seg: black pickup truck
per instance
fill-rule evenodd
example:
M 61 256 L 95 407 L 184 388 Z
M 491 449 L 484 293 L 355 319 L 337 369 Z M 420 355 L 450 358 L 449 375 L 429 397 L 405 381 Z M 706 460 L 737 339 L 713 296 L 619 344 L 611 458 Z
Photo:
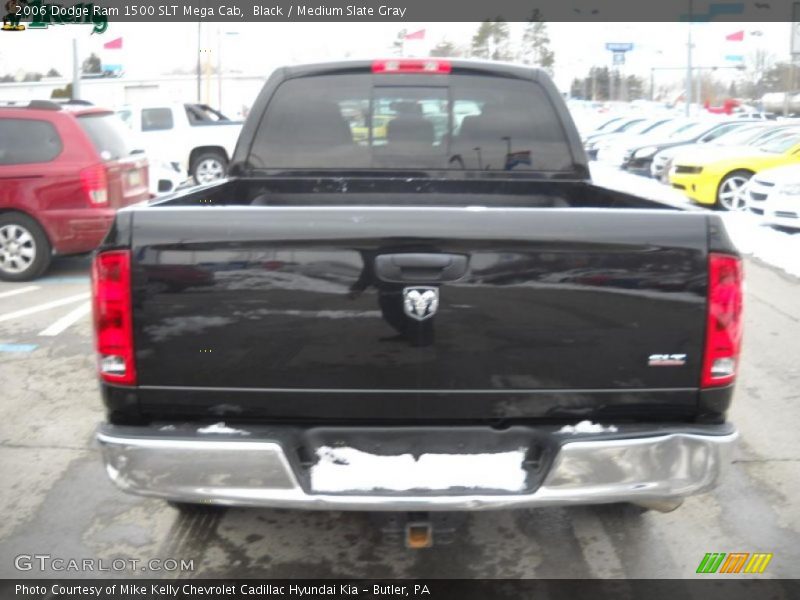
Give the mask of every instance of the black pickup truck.
M 107 417 L 98 434 L 109 476 L 126 491 L 184 503 L 383 511 L 441 511 L 628 502 L 665 510 L 714 485 L 737 433 L 727 420 L 741 340 L 742 266 L 719 218 L 711 212 L 679 209 L 592 185 L 578 133 L 555 86 L 540 70 L 493 63 L 430 59 L 392 59 L 279 68 L 266 83 L 243 128 L 227 180 L 121 211 L 93 263 L 93 289 L 99 372 Z

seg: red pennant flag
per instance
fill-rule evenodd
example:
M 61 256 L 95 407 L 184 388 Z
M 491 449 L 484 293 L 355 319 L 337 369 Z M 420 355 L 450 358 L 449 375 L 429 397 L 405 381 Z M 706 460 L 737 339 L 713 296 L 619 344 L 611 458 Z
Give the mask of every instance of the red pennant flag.
M 727 35 L 725 39 L 728 41 L 743 41 L 744 39 L 744 32 L 743 30 Z
M 124 38 L 120 37 L 104 44 L 103 47 L 105 49 L 122 49 L 123 43 L 123 39 Z
M 404 40 L 421 40 L 425 39 L 425 35 L 426 29 L 421 29 L 421 30 L 405 35 Z

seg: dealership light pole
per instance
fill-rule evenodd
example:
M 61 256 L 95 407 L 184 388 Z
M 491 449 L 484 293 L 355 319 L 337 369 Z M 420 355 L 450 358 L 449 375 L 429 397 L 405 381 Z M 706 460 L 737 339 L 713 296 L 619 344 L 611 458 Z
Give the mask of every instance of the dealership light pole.
M 235 31 L 228 31 L 222 32 L 221 26 L 217 30 L 217 66 L 218 88 L 218 101 L 217 110 L 222 111 L 223 82 L 222 67 L 222 48 L 223 36 L 235 36 L 239 34 Z
M 685 115 L 687 118 L 690 114 L 690 107 L 692 100 L 692 30 L 693 8 L 693 1 L 689 0 L 689 17 L 688 24 L 687 47 L 686 83 L 685 88 Z
M 218 90 L 218 95 L 217 110 L 222 111 L 222 89 L 223 85 L 222 76 L 222 36 L 221 27 L 217 27 L 217 68 Z
M 790 32 L 790 64 L 789 81 L 784 94 L 784 107 L 783 112 L 785 117 L 791 112 L 790 97 L 793 93 L 795 84 L 796 65 L 800 51 L 800 3 L 794 1 L 793 6 L 792 20 Z
M 80 99 L 80 64 L 77 38 L 73 38 L 72 42 L 73 60 L 72 87 L 71 100 Z
M 197 28 L 197 53 L 196 76 L 197 98 L 197 102 L 201 104 L 201 23 L 202 22 L 198 21 Z

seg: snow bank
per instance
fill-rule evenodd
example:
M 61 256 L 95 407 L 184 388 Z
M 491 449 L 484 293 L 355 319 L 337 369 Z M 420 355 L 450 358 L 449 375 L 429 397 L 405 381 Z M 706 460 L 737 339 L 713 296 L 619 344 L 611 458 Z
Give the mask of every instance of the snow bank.
M 417 459 L 410 454 L 387 456 L 375 455 L 352 448 L 323 446 L 317 449 L 318 462 L 311 469 L 311 488 L 317 492 L 366 491 L 375 490 L 406 491 L 416 489 L 443 490 L 454 488 L 475 488 L 496 490 L 517 491 L 524 489 L 526 474 L 522 466 L 525 454 L 523 449 L 503 453 L 485 454 L 423 454 Z
M 800 277 L 800 232 L 794 234 L 782 232 L 762 223 L 759 217 L 750 213 L 724 213 L 723 217 L 728 233 L 741 253 L 751 255 L 792 275 Z
M 732 240 L 743 254 L 753 256 L 792 275 L 800 277 L 800 232 L 792 234 L 778 231 L 763 223 L 759 217 L 748 212 L 726 213 L 720 212 Z M 682 193 L 653 179 L 631 174 L 601 163 L 591 162 L 590 167 L 594 184 L 668 203 L 677 207 L 694 206 Z
M 610 165 L 592 161 L 590 167 L 593 184 L 600 186 L 658 201 L 680 208 L 692 207 L 692 203 L 678 190 L 663 184 L 655 179 L 632 174 Z

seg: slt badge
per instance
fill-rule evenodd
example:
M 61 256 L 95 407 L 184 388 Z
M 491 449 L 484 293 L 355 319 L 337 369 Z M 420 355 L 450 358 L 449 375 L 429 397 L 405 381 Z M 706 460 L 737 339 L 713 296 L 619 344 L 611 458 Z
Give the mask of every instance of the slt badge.
M 406 315 L 418 321 L 422 321 L 432 317 L 437 312 L 439 301 L 439 292 L 438 288 L 432 287 L 407 287 L 403 289 L 403 295 L 404 311 Z

